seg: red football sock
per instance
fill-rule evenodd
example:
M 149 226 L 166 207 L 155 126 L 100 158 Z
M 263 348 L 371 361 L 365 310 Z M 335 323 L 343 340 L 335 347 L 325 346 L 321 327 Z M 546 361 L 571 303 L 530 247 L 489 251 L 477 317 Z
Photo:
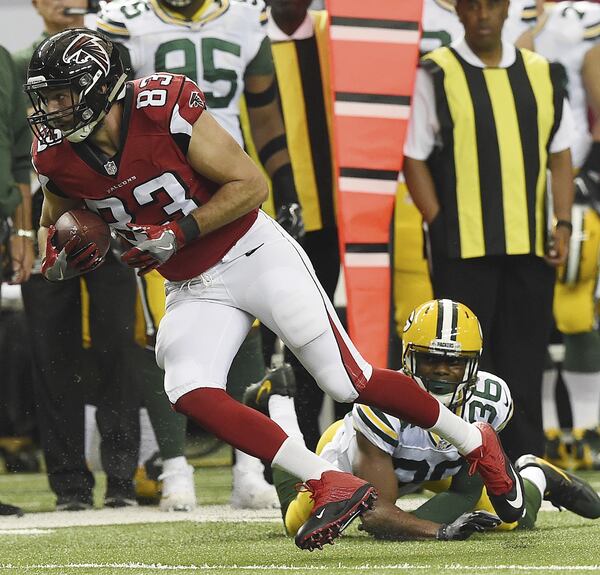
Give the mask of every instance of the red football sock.
M 373 372 L 371 377 L 357 399 L 356 403 L 361 403 L 375 407 L 402 420 L 427 429 L 435 425 L 439 416 L 440 405 L 436 399 L 420 387 L 414 380 L 399 372 L 385 369 L 373 368 Z
M 262 460 L 271 461 L 287 437 L 283 430 L 275 423 L 263 414 L 240 403 L 233 399 L 223 389 L 207 388 L 199 388 L 185 394 L 174 405 L 175 410 L 191 418 L 205 429 L 236 448 Z

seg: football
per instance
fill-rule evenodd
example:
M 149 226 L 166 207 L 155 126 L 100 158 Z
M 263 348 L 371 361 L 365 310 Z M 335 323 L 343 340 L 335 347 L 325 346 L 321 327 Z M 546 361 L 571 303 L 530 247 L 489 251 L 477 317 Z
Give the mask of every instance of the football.
M 110 246 L 111 235 L 109 226 L 98 215 L 91 211 L 84 209 L 76 209 L 65 213 L 55 222 L 56 232 L 55 239 L 57 248 L 62 249 L 69 239 L 75 235 L 81 238 L 78 248 L 82 248 L 89 243 L 92 242 L 96 244 L 103 258 L 106 254 Z

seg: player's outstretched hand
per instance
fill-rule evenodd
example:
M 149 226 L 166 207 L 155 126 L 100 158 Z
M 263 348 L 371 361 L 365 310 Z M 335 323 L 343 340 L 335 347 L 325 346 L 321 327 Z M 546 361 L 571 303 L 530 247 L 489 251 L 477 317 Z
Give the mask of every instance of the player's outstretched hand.
M 282 204 L 276 213 L 276 220 L 285 230 L 289 234 L 297 241 L 301 242 L 305 234 L 304 223 L 302 213 L 302 209 L 298 203 Z
M 54 239 L 57 230 L 55 226 L 51 224 L 47 238 L 45 254 L 42 263 L 41 273 L 50 281 L 62 281 L 82 274 L 90 271 L 96 268 L 103 262 L 103 258 L 97 246 L 93 241 L 83 246 L 80 246 L 81 238 L 77 236 L 71 237 L 66 243 L 60 251 L 56 246 Z
M 131 267 L 138 268 L 138 275 L 144 275 L 163 264 L 180 248 L 183 242 L 178 239 L 176 231 L 173 224 L 155 225 L 131 224 L 127 224 L 132 231 L 138 234 L 144 234 L 147 239 L 141 241 L 134 247 L 130 249 L 121 256 L 122 261 Z
M 437 535 L 437 540 L 464 540 L 471 536 L 474 532 L 481 532 L 492 529 L 500 524 L 501 520 L 495 515 L 482 510 L 464 513 L 453 522 L 449 524 L 440 525 Z

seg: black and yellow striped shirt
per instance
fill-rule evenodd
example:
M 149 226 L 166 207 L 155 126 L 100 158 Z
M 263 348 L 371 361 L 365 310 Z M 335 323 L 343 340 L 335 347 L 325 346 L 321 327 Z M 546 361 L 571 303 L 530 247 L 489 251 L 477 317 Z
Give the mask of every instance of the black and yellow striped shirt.
M 428 160 L 434 180 L 444 219 L 449 256 L 462 259 L 494 255 L 543 254 L 547 228 L 546 205 L 546 175 L 551 141 L 560 124 L 565 93 L 564 69 L 527 50 L 517 50 L 515 62 L 506 68 L 481 68 L 468 63 L 452 48 L 445 47 L 431 52 L 422 62 L 433 77 L 441 141 Z
M 335 205 L 335 181 L 333 165 L 330 92 L 329 87 L 327 15 L 325 11 L 310 11 L 315 35 L 305 39 L 272 42 L 272 50 L 283 117 L 285 123 L 288 147 L 296 186 L 303 212 L 305 227 L 308 232 L 336 226 Z

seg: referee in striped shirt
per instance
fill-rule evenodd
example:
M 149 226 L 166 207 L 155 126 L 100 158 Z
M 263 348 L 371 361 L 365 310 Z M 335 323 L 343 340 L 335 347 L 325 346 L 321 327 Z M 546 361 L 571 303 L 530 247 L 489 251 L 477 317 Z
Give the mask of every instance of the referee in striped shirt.
M 500 375 L 510 385 L 515 403 L 515 415 L 503 434 L 503 442 L 511 459 L 526 453 L 543 454 L 544 442 L 541 414 L 541 383 L 546 349 L 552 324 L 552 303 L 556 267 L 565 262 L 571 230 L 570 214 L 573 197 L 571 156 L 572 118 L 565 96 L 564 71 L 532 52 L 515 48 L 501 39 L 502 28 L 508 13 L 509 0 L 456 0 L 456 10 L 465 30 L 465 36 L 448 47 L 438 49 L 425 56 L 416 80 L 411 121 L 405 149 L 404 175 L 410 192 L 427 225 L 434 297 L 458 300 L 474 310 L 482 325 L 485 350 L 481 368 Z M 547 171 L 550 175 L 552 194 L 547 194 Z

